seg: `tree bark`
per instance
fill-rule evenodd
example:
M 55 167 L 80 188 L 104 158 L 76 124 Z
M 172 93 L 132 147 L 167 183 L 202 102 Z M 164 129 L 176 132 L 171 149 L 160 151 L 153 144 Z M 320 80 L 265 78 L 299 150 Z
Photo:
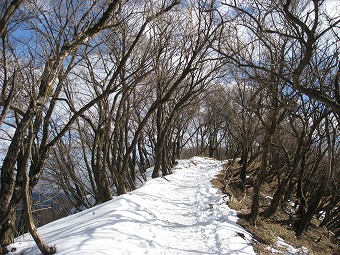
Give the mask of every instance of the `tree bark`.
M 260 190 L 263 179 L 267 170 L 267 160 L 269 149 L 271 139 L 271 135 L 268 134 L 264 136 L 264 140 L 262 145 L 261 164 L 260 168 L 255 179 L 253 187 L 253 194 L 252 198 L 251 211 L 248 217 L 248 220 L 254 224 L 259 214 L 259 208 Z
M 0 231 L 1 232 L 0 237 L 0 243 L 1 245 L 0 249 L 5 247 L 14 242 L 14 238 L 16 231 L 15 227 L 16 217 L 16 211 L 17 210 L 13 209 L 9 211 L 4 220 L 4 222 L 1 226 Z
M 324 187 L 322 186 L 326 183 L 323 183 L 319 188 L 313 200 L 309 205 L 306 213 L 301 216 L 300 217 L 295 223 L 294 225 L 295 229 L 295 233 L 297 237 L 301 237 L 302 233 L 303 233 L 315 214 L 318 207 L 321 199 L 323 195 Z
M 43 255 L 48 255 L 56 253 L 56 248 L 48 245 L 43 241 L 38 232 L 34 223 L 33 217 L 31 209 L 31 200 L 30 183 L 30 179 L 27 172 L 28 170 L 28 162 L 31 155 L 31 150 L 33 143 L 34 136 L 33 131 L 33 123 L 29 132 L 28 140 L 29 138 L 28 144 L 26 150 L 24 154 L 23 160 L 25 163 L 21 165 L 21 171 L 23 175 L 23 187 L 22 191 L 23 203 L 23 209 L 25 222 L 30 234 L 31 234 L 39 249 Z
M 248 166 L 248 158 L 249 150 L 248 145 L 247 138 L 245 138 L 242 145 L 242 154 L 240 162 L 241 164 L 240 175 L 241 183 L 241 187 L 243 190 L 245 189 L 246 175 L 247 170 Z
M 274 195 L 270 205 L 264 211 L 260 213 L 260 217 L 261 216 L 265 218 L 268 218 L 275 214 L 276 211 L 279 206 L 281 200 L 284 194 L 289 181 L 291 177 L 289 176 L 282 181 L 278 187 Z

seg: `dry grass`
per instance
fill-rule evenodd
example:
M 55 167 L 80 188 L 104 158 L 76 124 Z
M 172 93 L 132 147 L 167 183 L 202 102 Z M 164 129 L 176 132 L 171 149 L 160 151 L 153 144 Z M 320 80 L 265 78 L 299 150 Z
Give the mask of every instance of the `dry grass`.
M 240 168 L 238 164 L 233 164 L 226 167 L 212 182 L 213 185 L 231 198 L 228 204 L 229 207 L 239 212 L 240 220 L 237 222 L 244 227 L 247 231 L 251 233 L 256 241 L 253 246 L 256 253 L 261 255 L 280 254 L 287 254 L 287 248 L 278 245 L 277 241 L 280 236 L 283 240 L 288 244 L 302 251 L 298 254 L 327 255 L 325 254 L 334 255 L 340 254 L 338 246 L 330 241 L 327 229 L 317 227 L 317 221 L 306 230 L 301 238 L 297 239 L 295 236 L 294 230 L 289 225 L 285 225 L 278 223 L 278 220 L 284 219 L 285 215 L 283 212 L 279 211 L 274 215 L 273 219 L 267 219 L 259 218 L 255 225 L 250 224 L 249 222 L 245 220 L 246 216 L 250 211 L 252 192 L 251 185 L 246 185 L 244 191 L 240 186 L 237 176 Z M 262 186 L 262 191 L 263 195 L 260 202 L 262 206 L 266 206 L 271 201 L 266 196 L 272 196 L 276 183 L 267 183 Z M 258 167 L 258 163 L 251 166 L 250 173 L 254 173 Z

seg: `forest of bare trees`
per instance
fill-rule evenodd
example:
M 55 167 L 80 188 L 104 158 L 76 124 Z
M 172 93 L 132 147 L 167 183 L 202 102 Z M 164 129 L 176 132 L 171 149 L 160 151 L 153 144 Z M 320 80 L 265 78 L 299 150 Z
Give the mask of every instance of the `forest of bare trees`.
M 339 137 L 340 109 L 339 81 L 340 77 L 340 16 L 327 0 L 233 1 L 202 0 L 196 1 L 164 0 L 48 0 L 42 1 L 20 0 L 5 0 L 0 2 L 0 136 L 1 164 L 0 211 L 0 245 L 5 248 L 19 233 L 19 219 L 24 219 L 25 229 L 31 233 L 43 254 L 54 254 L 57 248 L 49 246 L 40 238 L 32 212 L 32 195 L 40 185 L 47 185 L 52 193 L 63 193 L 75 209 L 102 203 L 136 188 L 136 180 L 144 181 L 146 168 L 153 167 L 152 177 L 167 176 L 178 158 L 199 155 L 220 159 L 237 159 L 241 166 L 238 178 L 241 187 L 253 186 L 251 211 L 247 219 L 254 224 L 260 217 L 269 218 L 274 216 L 278 208 L 294 202 L 294 209 L 284 223 L 293 225 L 297 237 L 301 236 L 314 217 L 319 217 L 323 226 L 334 232 L 339 231 L 340 141 Z M 261 186 L 268 181 L 277 183 L 270 205 L 265 208 L 260 206 Z M 256 171 L 249 172 L 249 165 L 256 162 L 260 165 Z

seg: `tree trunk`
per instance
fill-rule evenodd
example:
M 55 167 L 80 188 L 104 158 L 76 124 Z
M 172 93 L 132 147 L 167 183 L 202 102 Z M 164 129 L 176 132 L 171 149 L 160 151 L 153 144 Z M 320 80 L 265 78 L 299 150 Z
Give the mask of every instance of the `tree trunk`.
M 33 220 L 33 217 L 31 209 L 31 197 L 29 187 L 29 178 L 26 173 L 24 180 L 23 198 L 24 212 L 24 216 L 27 228 L 29 232 L 33 238 L 39 249 L 43 255 L 48 255 L 56 253 L 56 247 L 54 246 L 48 246 L 42 239 L 39 235 Z
M 29 141 L 25 152 L 24 153 L 23 162 L 19 170 L 22 172 L 23 180 L 23 187 L 22 191 L 23 203 L 23 209 L 25 221 L 27 227 L 29 232 L 33 238 L 43 255 L 48 255 L 56 253 L 56 248 L 48 245 L 44 242 L 38 233 L 34 223 L 31 208 L 31 201 L 30 186 L 29 182 L 30 180 L 27 172 L 28 170 L 28 162 L 31 155 L 31 150 L 33 143 L 34 136 L 33 133 L 33 126 L 32 124 L 28 139 Z
M 16 210 L 14 209 L 10 210 L 10 211 L 5 219 L 4 224 L 1 226 L 0 231 L 0 242 L 1 246 L 0 249 L 7 246 L 12 243 L 14 242 L 14 238 L 16 231 L 15 227 L 16 217 Z
M 141 137 L 138 141 L 137 145 L 138 147 L 139 163 L 140 161 L 139 167 L 140 169 L 138 170 L 142 173 L 145 173 L 146 167 L 145 168 L 146 164 L 145 162 L 144 155 L 142 145 L 142 139 Z
M 124 171 L 122 171 L 117 178 L 118 188 L 117 193 L 118 191 L 118 195 L 127 194 L 127 192 L 125 184 L 126 178 L 124 173 L 126 172 Z
M 217 131 L 215 130 L 210 130 L 209 141 L 208 154 L 210 158 L 216 158 L 217 156 L 216 150 L 217 148 Z M 215 128 L 214 126 L 213 129 Z
M 106 171 L 106 166 L 105 168 L 106 161 L 104 156 L 105 152 L 103 154 L 105 140 L 104 142 L 103 130 L 100 130 L 100 129 L 95 131 L 95 138 L 92 151 L 92 156 L 91 160 L 92 168 L 96 185 L 97 187 L 98 195 L 97 199 L 99 203 L 103 203 L 112 199 L 112 195 L 110 190 L 109 187 L 109 183 Z
M 248 156 L 249 152 L 247 140 L 246 142 L 245 140 L 242 146 L 242 154 L 240 162 L 241 164 L 240 174 L 241 184 L 242 189 L 244 190 L 244 188 L 246 180 L 246 173 L 248 166 Z
M 307 211 L 304 215 L 299 215 L 300 217 L 298 221 L 294 224 L 297 237 L 301 237 L 302 233 L 303 233 L 313 217 L 317 212 L 320 202 L 325 195 L 325 191 L 327 190 L 331 176 L 332 176 L 334 166 L 333 147 L 335 143 L 335 135 L 333 141 L 330 135 L 328 117 L 325 120 L 325 127 L 327 140 L 328 144 L 327 163 L 327 168 L 322 177 L 322 181 L 316 191 L 311 201 L 308 206 Z
M 297 215 L 300 217 L 304 217 L 304 216 L 306 212 L 306 201 L 303 192 L 302 185 L 304 172 L 305 162 L 305 155 L 302 155 L 302 159 L 301 162 L 298 176 L 296 196 L 297 202 L 296 206 L 298 206 Z
M 156 146 L 155 149 L 155 163 L 152 175 L 152 178 L 158 178 L 160 176 L 160 172 L 162 161 L 162 146 L 161 141 L 158 141 Z
M 294 225 L 295 227 L 295 232 L 297 237 L 301 237 L 302 233 L 303 233 L 315 214 L 318 207 L 321 199 L 323 195 L 324 187 L 322 187 L 326 184 L 324 182 L 319 188 L 313 200 L 309 205 L 306 213 L 301 217 L 300 217 Z
M 279 206 L 281 200 L 285 192 L 286 188 L 287 185 L 291 177 L 292 176 L 289 176 L 280 183 L 278 188 L 275 193 L 271 202 L 270 206 L 265 209 L 260 215 L 261 216 L 265 218 L 268 218 L 272 216 L 276 211 Z
M 162 159 L 162 176 L 166 176 L 166 175 L 170 174 L 170 170 L 171 166 L 169 158 L 169 154 L 167 149 L 167 145 L 164 145 L 163 148 L 163 153 L 162 151 L 163 156 Z
M 264 137 L 261 159 L 261 165 L 258 173 L 254 182 L 253 189 L 253 194 L 251 207 L 251 211 L 248 217 L 248 220 L 254 224 L 259 214 L 259 204 L 260 192 L 261 184 L 267 170 L 267 160 L 269 149 L 270 144 L 271 136 L 268 132 Z

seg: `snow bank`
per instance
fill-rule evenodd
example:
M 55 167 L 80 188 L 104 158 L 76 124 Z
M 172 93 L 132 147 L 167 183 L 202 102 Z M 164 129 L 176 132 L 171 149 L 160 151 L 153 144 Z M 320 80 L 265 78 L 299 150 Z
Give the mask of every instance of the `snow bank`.
M 251 235 L 237 224 L 236 212 L 230 209 L 223 203 L 221 195 L 217 194 L 217 190 L 211 187 L 210 179 L 222 169 L 222 162 L 196 157 L 189 160 L 181 160 L 174 170 L 174 174 L 161 178 L 150 180 L 138 189 L 128 194 L 118 197 L 113 200 L 95 207 L 48 224 L 38 229 L 45 241 L 50 245 L 56 245 L 58 254 L 156 254 L 242 254 L 246 255 L 255 254 L 251 245 Z M 16 243 L 9 246 L 9 250 L 14 248 L 17 250 L 8 254 L 41 254 L 29 234 L 16 238 Z

